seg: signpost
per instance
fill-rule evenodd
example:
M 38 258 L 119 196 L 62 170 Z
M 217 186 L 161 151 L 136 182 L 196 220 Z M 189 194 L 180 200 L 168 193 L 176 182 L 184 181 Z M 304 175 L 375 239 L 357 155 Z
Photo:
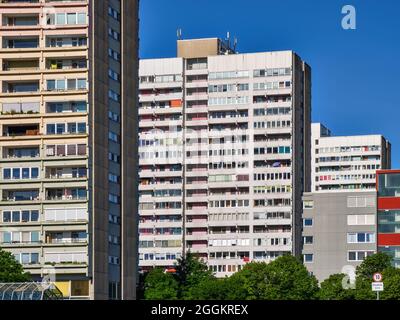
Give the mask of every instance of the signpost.
M 372 284 L 372 291 L 376 292 L 377 294 L 377 300 L 379 300 L 379 292 L 383 291 L 384 289 L 384 285 L 382 281 L 382 274 L 380 273 L 375 273 L 373 276 L 374 283 L 373 281 Z

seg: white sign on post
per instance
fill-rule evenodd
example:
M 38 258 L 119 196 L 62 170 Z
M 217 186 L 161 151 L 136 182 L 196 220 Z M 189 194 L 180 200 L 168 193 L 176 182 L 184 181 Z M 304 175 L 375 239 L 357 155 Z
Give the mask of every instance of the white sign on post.
M 384 290 L 384 286 L 383 282 L 373 282 L 372 285 L 372 291 L 373 291 L 377 292 L 382 291 Z

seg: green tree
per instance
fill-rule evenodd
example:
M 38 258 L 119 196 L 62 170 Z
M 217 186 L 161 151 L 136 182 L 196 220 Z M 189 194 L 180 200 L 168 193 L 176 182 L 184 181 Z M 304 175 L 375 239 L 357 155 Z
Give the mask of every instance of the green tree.
M 284 255 L 273 261 L 267 265 L 267 276 L 265 280 L 267 284 L 267 288 L 265 296 L 266 300 L 309 300 L 316 299 L 319 288 L 317 279 L 312 275 L 310 275 L 307 269 L 299 259 L 290 255 Z
M 199 257 L 189 251 L 185 256 L 179 258 L 175 267 L 176 271 L 176 277 L 178 281 L 179 285 L 179 298 L 186 300 L 192 300 L 199 299 L 202 290 L 201 286 L 211 285 L 210 281 L 214 280 L 215 278 L 211 270 L 209 270 L 206 264 Z M 203 284 L 204 281 L 208 282 L 207 284 Z
M 385 253 L 380 252 L 382 253 L 377 253 L 373 255 L 366 257 L 362 263 L 356 268 L 356 273 L 357 277 L 363 277 L 361 278 L 372 280 L 373 274 L 377 272 L 382 272 L 387 268 L 391 267 L 391 262 L 392 258 L 388 255 Z
M 377 272 L 384 273 L 385 269 L 391 268 L 391 257 L 384 253 L 378 253 L 368 257 L 357 267 L 356 272 L 356 294 L 355 296 L 357 300 L 372 300 L 376 299 L 376 293 L 372 291 L 371 286 L 372 281 L 373 283 L 373 274 Z
M 213 278 L 204 278 L 196 285 L 190 291 L 190 297 L 186 291 L 185 299 L 196 300 L 226 300 L 226 293 L 225 289 L 226 283 L 226 279 L 220 279 L 211 277 Z
M 318 298 L 321 300 L 353 300 L 355 297 L 355 289 L 347 289 L 343 288 L 343 279 L 348 276 L 344 274 L 333 274 L 327 279 L 322 282 L 318 294 Z
M 153 268 L 146 276 L 144 282 L 144 296 L 146 300 L 176 300 L 178 297 L 178 283 L 172 274 L 166 273 L 160 268 Z
M 29 273 L 24 272 L 22 265 L 17 261 L 16 261 L 14 257 L 11 253 L 7 252 L 0 248 L 0 282 L 27 282 L 31 280 L 31 277 Z
M 247 264 L 238 272 L 234 274 L 229 278 L 228 283 L 231 284 L 230 288 L 234 290 L 229 290 L 229 294 L 233 300 L 238 300 L 242 299 L 251 300 L 260 300 L 264 299 L 265 294 L 267 285 L 265 279 L 268 273 L 267 264 L 262 262 L 252 262 Z M 235 292 L 234 286 L 237 286 L 237 291 Z
M 261 262 L 253 262 L 246 265 L 242 270 L 231 276 L 230 281 L 232 281 L 238 290 L 237 295 L 231 294 L 230 299 L 265 300 L 299 300 L 316 299 L 316 295 L 318 291 L 318 282 L 314 276 L 310 275 L 304 265 L 296 258 L 290 255 L 286 255 L 280 257 L 268 264 Z
M 390 267 L 386 269 L 385 270 L 382 275 L 383 276 L 384 290 L 381 294 L 381 299 L 384 300 L 400 300 L 400 269 L 394 268 L 395 267 Z

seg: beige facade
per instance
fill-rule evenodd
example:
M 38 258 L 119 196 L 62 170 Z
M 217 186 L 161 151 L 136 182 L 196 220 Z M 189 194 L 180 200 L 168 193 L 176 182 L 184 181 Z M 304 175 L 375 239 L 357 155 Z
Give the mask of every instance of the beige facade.
M 376 170 L 391 168 L 391 144 L 381 135 L 336 136 L 333 136 L 328 128 L 319 123 L 312 123 L 312 130 L 312 191 L 317 192 L 321 191 L 325 192 L 374 191 L 376 187 Z
M 56 282 L 66 297 L 73 299 L 134 299 L 136 286 L 136 244 L 137 168 L 135 146 L 137 142 L 136 112 L 138 1 L 48 1 L 0 1 L 0 66 L 0 131 L 0 167 L 1 171 L 0 186 L 0 246 L 12 252 L 37 281 L 47 276 Z
M 178 58 L 140 60 L 139 137 L 140 195 L 139 199 L 140 269 L 147 270 L 156 266 L 171 268 L 178 257 L 188 250 L 198 253 L 218 276 L 229 275 L 239 270 L 249 261 L 270 261 L 285 253 L 301 254 L 301 236 L 302 192 L 310 190 L 310 177 L 303 173 L 310 168 L 310 111 L 311 69 L 292 51 L 235 54 L 224 41 L 214 39 L 178 40 Z M 205 43 L 204 51 L 198 49 Z

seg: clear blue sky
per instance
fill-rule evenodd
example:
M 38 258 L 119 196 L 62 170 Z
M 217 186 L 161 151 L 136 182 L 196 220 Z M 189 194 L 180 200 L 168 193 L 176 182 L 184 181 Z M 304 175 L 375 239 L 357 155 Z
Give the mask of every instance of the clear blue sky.
M 140 33 L 140 58 L 172 57 L 176 56 L 176 30 L 182 27 L 184 39 L 208 37 L 225 37 L 227 31 L 238 38 L 238 51 L 243 53 L 276 50 L 293 50 L 311 65 L 313 73 L 313 121 L 323 122 L 337 135 L 370 134 L 383 134 L 392 144 L 392 166 L 400 169 L 400 0 L 394 0 L 199 0 L 141 0 Z M 357 30 L 343 30 L 341 26 L 342 15 L 341 10 L 346 3 L 355 6 L 357 13 Z

